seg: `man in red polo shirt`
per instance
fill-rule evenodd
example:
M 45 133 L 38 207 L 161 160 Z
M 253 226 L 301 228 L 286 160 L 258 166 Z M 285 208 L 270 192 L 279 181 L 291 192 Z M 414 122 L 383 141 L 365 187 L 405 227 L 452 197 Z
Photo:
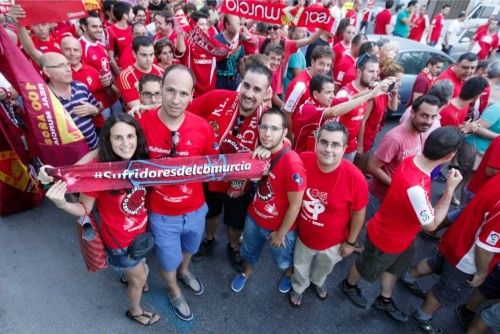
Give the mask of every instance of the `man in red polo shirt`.
M 333 53 L 330 47 L 326 46 L 317 46 L 314 50 L 311 57 L 311 66 L 298 74 L 290 83 L 286 91 L 284 110 L 288 121 L 289 131 L 291 131 L 292 126 L 291 122 L 292 116 L 298 109 L 309 97 L 309 83 L 312 77 L 318 75 L 326 75 L 330 71 L 332 63 Z
M 440 333 L 436 325 L 432 323 L 432 318 L 435 312 L 442 306 L 451 306 L 456 303 L 463 291 L 471 287 L 478 287 L 500 261 L 500 176 L 496 175 L 478 192 L 455 222 L 445 233 L 434 255 L 423 260 L 407 274 L 402 282 L 408 282 L 415 285 L 418 278 L 433 273 L 440 274 L 440 279 L 427 294 L 424 302 L 413 317 L 426 333 Z
M 114 4 L 112 9 L 116 22 L 116 23 L 107 27 L 109 38 L 108 53 L 110 57 L 111 67 L 115 75 L 117 75 L 124 69 L 134 63 L 134 58 L 132 52 L 132 39 L 133 41 L 131 25 L 133 22 L 134 16 L 132 8 L 130 4 L 126 2 L 121 1 Z
M 220 89 L 212 91 L 193 100 L 189 108 L 194 113 L 206 119 L 212 127 L 220 147 L 220 153 L 227 154 L 241 152 L 253 152 L 259 144 L 258 135 L 258 122 L 263 112 L 262 103 L 271 82 L 272 74 L 266 66 L 255 64 L 246 69 L 239 92 Z M 228 227 L 228 239 L 227 252 L 233 267 L 241 272 L 242 260 L 240 254 L 240 238 L 242 234 L 246 217 L 246 210 L 252 199 L 251 192 L 252 186 L 250 180 L 236 180 L 229 182 L 213 182 L 208 184 L 205 190 L 209 210 L 206 221 L 205 236 L 199 251 L 192 260 L 202 260 L 204 256 L 213 253 L 215 245 L 215 236 L 220 214 L 224 212 L 223 221 Z
M 419 14 L 414 16 L 412 19 L 410 33 L 408 37 L 410 39 L 420 42 L 425 31 L 429 25 L 429 18 L 426 12 L 427 8 L 427 6 L 425 5 L 421 5 L 419 10 Z
M 231 289 L 238 293 L 243 289 L 259 258 L 262 250 L 266 243 L 270 244 L 271 254 L 276 265 L 284 272 L 280 280 L 278 289 L 282 293 L 288 293 L 291 288 L 292 262 L 292 256 L 296 235 L 294 223 L 299 213 L 306 184 L 306 173 L 302 161 L 296 152 L 292 150 L 284 141 L 287 131 L 285 115 L 277 109 L 272 108 L 262 115 L 259 124 L 259 139 L 262 146 L 271 151 L 271 164 L 269 173 L 261 179 L 254 198 L 248 209 L 243 236 L 243 243 L 240 250 L 244 263 L 242 273 L 238 274 L 231 282 Z
M 156 257 L 160 266 L 160 272 L 167 286 L 169 299 L 175 314 L 184 321 L 192 320 L 193 314 L 180 289 L 177 281 L 179 280 L 195 294 L 200 295 L 204 290 L 203 284 L 188 270 L 192 254 L 196 253 L 202 239 L 207 208 L 204 196 L 202 183 L 195 182 L 186 184 L 155 186 L 151 188 L 148 195 L 148 205 L 151 230 L 155 237 Z M 139 121 L 144 132 L 151 159 L 208 155 L 218 153 L 218 146 L 211 128 L 206 120 L 187 111 L 186 108 L 192 97 L 195 78 L 192 72 L 183 65 L 174 64 L 167 69 L 162 84 L 162 105 L 143 114 Z
M 464 82 L 474 75 L 478 63 L 477 56 L 473 53 L 468 52 L 463 54 L 459 57 L 454 65 L 450 66 L 437 77 L 436 81 L 446 80 L 450 80 L 453 85 L 453 92 L 452 97 L 455 97 L 459 95 Z
M 450 170 L 444 192 L 441 198 L 433 209 L 430 201 L 431 189 L 431 181 L 430 174 L 435 167 L 448 162 L 454 157 L 463 140 L 463 136 L 459 129 L 451 127 L 441 127 L 432 132 L 425 143 L 422 155 L 411 156 L 402 161 L 393 177 L 391 185 L 379 211 L 375 215 L 367 224 L 367 239 L 366 248 L 350 268 L 346 279 L 340 283 L 340 288 L 355 305 L 365 308 L 369 305 L 367 300 L 362 294 L 357 284 L 362 278 L 371 282 L 380 280 L 381 288 L 379 297 L 375 300 L 374 307 L 385 312 L 394 319 L 403 322 L 408 320 L 408 316 L 396 306 L 392 298 L 393 292 L 397 277 L 405 273 L 410 265 L 415 252 L 414 241 L 418 232 L 422 229 L 431 231 L 437 228 L 444 219 L 448 210 L 454 190 L 462 178 L 457 170 Z
M 300 155 L 307 173 L 307 187 L 305 191 L 300 212 L 297 218 L 298 237 L 294 248 L 294 272 L 292 278 L 292 289 L 290 295 L 290 303 L 296 307 L 300 306 L 303 292 L 312 284 L 319 299 L 324 301 L 327 297 L 326 278 L 332 271 L 335 264 L 351 254 L 360 231 L 364 223 L 365 211 L 368 200 L 368 192 L 365 177 L 353 164 L 342 158 L 346 147 L 347 139 L 347 131 L 344 126 L 337 122 L 328 122 L 321 126 L 316 136 L 315 152 L 304 152 Z
M 354 78 L 347 77 L 347 74 L 351 68 L 355 67 L 356 62 L 358 55 L 360 46 L 367 41 L 365 34 L 357 34 L 353 39 L 351 45 L 350 51 L 345 51 L 338 63 L 338 67 L 333 69 L 333 76 L 334 82 L 336 86 L 336 92 L 341 88 L 348 82 L 354 80 Z
M 339 91 L 336 96 L 338 98 L 347 98 L 351 99 L 357 95 L 370 89 L 378 78 L 379 62 L 377 58 L 373 56 L 366 55 L 361 58 L 356 65 L 356 79 L 348 84 Z M 348 134 L 347 149 L 346 147 L 344 158 L 352 162 L 355 158 L 357 147 L 357 139 L 366 109 L 367 102 L 365 102 L 348 113 L 341 116 L 339 121 L 347 128 Z
M 499 46 L 498 25 L 498 17 L 492 17 L 488 22 L 487 29 L 478 29 L 473 37 L 473 39 L 469 47 L 469 51 L 471 50 L 475 42 L 479 43 L 480 49 L 477 55 L 479 60 L 487 59 L 496 60 L 496 53 Z
M 161 76 L 163 75 L 163 69 L 153 63 L 154 59 L 154 48 L 151 41 L 147 37 L 141 36 L 134 39 L 133 44 L 133 53 L 136 60 L 134 64 L 129 66 L 122 71 L 117 79 L 117 85 L 122 97 L 128 109 L 131 109 L 140 104 L 140 101 L 138 89 L 138 84 L 141 77 L 147 73 L 155 74 Z
M 434 46 L 438 43 L 444 23 L 444 17 L 448 15 L 449 12 L 451 7 L 449 4 L 446 4 L 442 6 L 440 13 L 435 16 L 431 23 L 430 30 L 429 34 L 427 38 L 427 43 L 432 46 Z
M 407 106 L 411 106 L 411 105 L 415 99 L 422 95 L 424 95 L 428 92 L 435 80 L 438 75 L 441 71 L 444 64 L 444 60 L 438 55 L 433 55 L 428 59 L 426 66 L 417 76 L 414 83 Z
M 105 46 L 102 42 L 103 36 L 103 28 L 101 18 L 97 12 L 90 12 L 87 17 L 80 19 L 80 26 L 83 31 L 83 35 L 79 38 L 82 48 L 82 62 L 96 69 L 101 74 L 106 74 L 111 73 L 110 60 L 109 55 Z
M 392 15 L 390 10 L 394 4 L 394 0 L 386 0 L 385 7 L 386 8 L 379 13 L 378 13 L 376 17 L 375 16 L 374 30 L 374 34 L 385 34 L 389 35 L 390 34 L 390 30 L 391 22 Z

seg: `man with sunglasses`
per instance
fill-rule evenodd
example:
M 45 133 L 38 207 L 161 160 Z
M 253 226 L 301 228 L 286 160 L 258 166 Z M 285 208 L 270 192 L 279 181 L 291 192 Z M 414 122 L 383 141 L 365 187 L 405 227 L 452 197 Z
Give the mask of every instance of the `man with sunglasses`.
M 290 303 L 295 307 L 300 306 L 303 292 L 308 288 L 311 283 L 318 298 L 323 301 L 327 298 L 326 278 L 332 272 L 334 265 L 352 253 L 360 231 L 364 223 L 365 211 L 368 200 L 368 191 L 365 178 L 361 171 L 351 163 L 342 158 L 347 145 L 347 129 L 338 122 L 327 122 L 321 126 L 316 135 L 316 141 L 313 152 L 302 152 L 300 156 L 304 164 L 307 174 L 307 187 L 305 191 L 300 212 L 297 218 L 298 237 L 296 241 L 293 258 L 294 268 L 292 279 L 292 289 L 290 295 Z
M 155 238 L 156 254 L 160 267 L 160 272 L 166 283 L 170 302 L 176 315 L 184 321 L 189 321 L 194 317 L 179 287 L 177 278 L 196 295 L 202 294 L 204 289 L 202 283 L 188 270 L 192 254 L 196 253 L 202 239 L 205 222 L 205 217 L 208 210 L 205 201 L 202 183 L 192 183 L 152 187 L 149 193 L 148 202 L 150 213 L 150 226 Z M 214 137 L 213 131 L 207 121 L 185 110 L 192 97 L 195 77 L 191 70 L 183 65 L 175 64 L 166 69 L 162 85 L 162 105 L 143 114 L 140 119 L 140 123 L 145 135 L 150 158 L 154 159 L 161 158 L 182 157 L 218 154 L 218 145 Z
M 254 198 L 248 209 L 244 228 L 241 255 L 244 261 L 243 270 L 231 281 L 231 289 L 237 293 L 243 289 L 257 262 L 264 245 L 269 242 L 272 257 L 277 266 L 283 271 L 278 287 L 280 293 L 288 293 L 291 288 L 291 277 L 293 270 L 292 256 L 296 235 L 294 223 L 301 207 L 302 199 L 306 185 L 306 173 L 300 157 L 284 141 L 287 133 L 286 118 L 282 111 L 272 108 L 261 116 L 258 127 L 260 144 L 271 152 L 271 166 L 268 174 L 262 177 L 257 188 Z
M 247 68 L 239 92 L 223 90 L 216 90 L 203 95 L 193 100 L 189 109 L 194 113 L 206 119 L 212 127 L 221 150 L 223 154 L 254 151 L 258 144 L 258 121 L 263 112 L 262 103 L 271 83 L 272 74 L 268 68 L 260 64 L 254 64 Z M 229 182 L 213 182 L 208 184 L 206 188 L 206 196 L 209 209 L 206 219 L 206 226 L 205 237 L 199 251 L 194 258 L 195 261 L 202 260 L 204 256 L 212 254 L 215 246 L 215 235 L 220 215 L 224 207 L 223 221 L 228 227 L 228 239 L 227 252 L 232 265 L 236 270 L 240 271 L 243 263 L 240 254 L 240 239 L 245 222 L 247 208 L 252 198 L 251 190 L 252 186 L 248 180 L 236 180 Z

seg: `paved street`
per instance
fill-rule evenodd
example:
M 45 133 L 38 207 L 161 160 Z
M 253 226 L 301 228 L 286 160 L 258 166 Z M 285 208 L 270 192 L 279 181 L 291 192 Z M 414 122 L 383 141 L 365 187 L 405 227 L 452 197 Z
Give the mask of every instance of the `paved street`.
M 418 329 L 412 320 L 407 323 L 397 323 L 376 309 L 360 309 L 352 305 L 336 286 L 345 276 L 349 265 L 355 256 L 346 259 L 337 265 L 327 282 L 329 297 L 322 303 L 310 289 L 305 293 L 302 306 L 298 309 L 290 307 L 287 296 L 278 292 L 277 285 L 280 273 L 271 261 L 268 249 L 264 249 L 263 256 L 243 291 L 236 295 L 230 288 L 230 282 L 235 274 L 227 262 L 225 227 L 220 225 L 217 238 L 218 244 L 214 256 L 201 263 L 192 264 L 191 269 L 205 284 L 205 292 L 200 297 L 184 290 L 187 299 L 194 313 L 194 320 L 188 323 L 178 320 L 172 311 L 158 273 L 154 255 L 148 259 L 151 274 L 149 278 L 150 290 L 143 298 L 145 308 L 160 313 L 162 317 L 161 321 L 150 328 L 145 328 L 126 318 L 124 314 L 127 309 L 124 285 L 119 281 L 119 276 L 111 270 L 93 274 L 87 273 L 79 249 L 76 233 L 75 219 L 59 210 L 51 203 L 47 201 L 41 206 L 28 212 L 0 218 L 0 243 L 2 250 L 0 261 L 0 333 L 135 333 L 139 332 L 156 333 L 225 333 L 229 332 L 248 333 L 419 333 Z M 462 333 L 452 309 L 444 309 L 437 313 L 435 320 L 447 333 Z M 398 286 L 395 293 L 395 300 L 405 311 L 410 312 L 420 304 L 421 300 Z M 435 244 L 418 239 L 417 260 L 430 253 Z M 365 283 L 359 284 L 371 301 L 378 295 L 378 286 Z M 437 278 L 431 277 L 422 281 L 428 288 Z M 442 186 L 437 184 L 434 191 L 435 195 L 440 194 Z

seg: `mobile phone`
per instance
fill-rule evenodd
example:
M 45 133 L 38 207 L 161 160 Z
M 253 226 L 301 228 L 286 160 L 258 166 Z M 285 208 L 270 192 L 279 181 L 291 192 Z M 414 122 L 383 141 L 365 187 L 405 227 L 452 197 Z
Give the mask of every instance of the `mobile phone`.
M 394 81 L 393 83 L 389 85 L 388 90 L 388 92 L 392 92 L 395 88 L 395 84 L 396 84 Z

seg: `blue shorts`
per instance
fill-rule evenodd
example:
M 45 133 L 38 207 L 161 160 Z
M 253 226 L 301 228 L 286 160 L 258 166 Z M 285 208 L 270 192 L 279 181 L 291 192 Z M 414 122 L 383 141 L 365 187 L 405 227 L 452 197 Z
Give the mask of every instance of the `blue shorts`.
M 268 236 L 272 231 L 259 227 L 255 222 L 253 218 L 247 215 L 244 228 L 243 237 L 243 243 L 240 252 L 242 257 L 245 262 L 253 266 L 258 260 L 263 247 L 268 240 Z M 280 269 L 285 270 L 293 265 L 293 250 L 296 238 L 296 231 L 290 231 L 286 234 L 285 241 L 286 247 L 274 247 L 269 243 L 273 260 Z
M 119 272 L 129 270 L 137 266 L 140 262 L 145 262 L 145 257 L 138 260 L 135 260 L 129 257 L 127 253 L 127 248 L 123 248 L 121 249 L 106 249 L 108 257 L 108 263 L 111 268 Z
M 488 308 L 483 310 L 481 314 L 481 317 L 486 325 L 493 330 L 494 333 L 500 333 L 500 303 L 497 303 L 492 306 Z
M 183 253 L 195 254 L 197 252 L 202 239 L 205 226 L 205 217 L 208 211 L 207 205 L 203 204 L 200 208 L 196 210 L 183 215 L 173 216 L 162 215 L 150 212 L 150 228 L 155 238 L 155 248 L 158 261 L 162 270 L 169 272 L 176 270 L 182 261 L 183 257 Z
M 474 195 L 474 193 L 470 192 L 466 187 L 465 190 L 466 197 L 459 207 L 451 211 L 447 214 L 447 218 L 449 221 L 453 223 L 461 214 L 469 202 L 473 199 Z

